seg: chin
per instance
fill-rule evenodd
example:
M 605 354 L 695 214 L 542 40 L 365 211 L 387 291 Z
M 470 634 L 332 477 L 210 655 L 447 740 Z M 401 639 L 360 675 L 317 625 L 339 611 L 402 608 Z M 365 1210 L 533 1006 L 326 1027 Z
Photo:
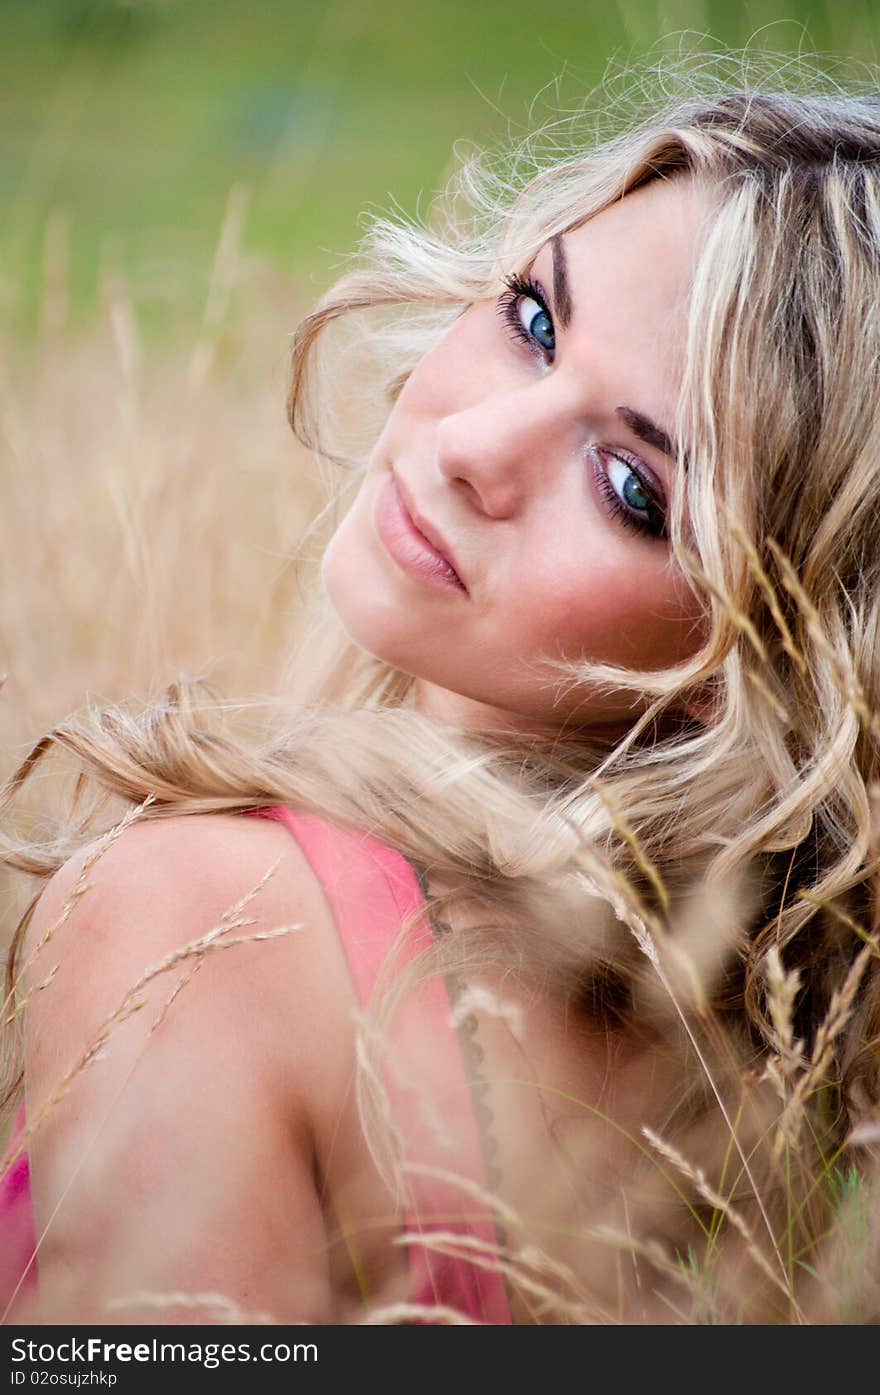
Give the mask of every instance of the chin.
M 341 535 L 346 526 L 344 522 L 325 551 L 320 570 L 324 591 L 351 641 L 376 659 L 408 671 L 400 661 L 407 648 L 405 636 L 401 634 L 402 622 L 399 605 L 394 603 L 372 579 L 365 581 L 364 569 L 353 567 L 350 551 Z

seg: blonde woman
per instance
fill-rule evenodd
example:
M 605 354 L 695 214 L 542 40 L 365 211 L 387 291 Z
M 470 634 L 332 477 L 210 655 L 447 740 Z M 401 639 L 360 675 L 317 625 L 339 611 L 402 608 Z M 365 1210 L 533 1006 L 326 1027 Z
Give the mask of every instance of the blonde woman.
M 880 1007 L 871 806 L 880 704 L 880 102 L 875 96 L 727 86 L 681 93 L 613 139 L 555 157 L 507 183 L 469 170 L 442 231 L 375 224 L 361 262 L 299 327 L 293 351 L 290 422 L 324 459 L 347 464 L 312 633 L 296 664 L 308 679 L 301 707 L 254 748 L 232 741 L 194 688 L 179 684 L 143 716 L 119 708 L 63 723 L 10 778 L 7 803 L 49 749 L 63 746 L 99 787 L 129 801 L 135 815 L 88 842 L 78 812 L 52 847 L 7 837 L 6 861 L 48 881 L 18 933 L 9 973 L 24 1006 L 23 1103 L 6 1161 L 7 1297 L 20 1320 L 189 1321 L 264 1314 L 279 1322 L 466 1321 L 497 1323 L 876 1319 L 869 1281 L 842 1314 L 833 1275 L 849 1194 L 868 1195 L 880 1089 Z M 347 457 L 332 400 L 350 316 L 389 405 L 362 458 Z

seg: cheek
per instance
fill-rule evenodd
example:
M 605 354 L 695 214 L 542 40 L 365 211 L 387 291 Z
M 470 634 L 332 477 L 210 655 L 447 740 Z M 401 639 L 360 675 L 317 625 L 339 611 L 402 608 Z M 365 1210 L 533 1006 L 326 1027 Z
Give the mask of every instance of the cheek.
M 578 566 L 569 570 L 557 566 L 538 579 L 528 593 L 519 595 L 511 613 L 509 632 L 522 652 L 612 663 L 650 669 L 681 661 L 698 647 L 696 624 L 699 613 L 683 582 L 668 571 L 648 566 L 638 567 L 628 555 L 621 565 Z
M 325 549 L 321 563 L 321 575 L 324 588 L 345 629 L 356 643 L 373 653 L 382 642 L 382 636 L 393 618 L 388 612 L 386 590 L 378 582 L 374 560 L 371 555 L 365 513 L 368 497 L 367 487 L 362 487 L 360 494 L 339 526 Z
M 349 537 L 355 527 L 351 510 L 336 530 L 324 551 L 321 561 L 320 569 L 323 586 L 325 591 L 344 624 L 349 608 L 349 596 L 354 593 L 350 544 Z

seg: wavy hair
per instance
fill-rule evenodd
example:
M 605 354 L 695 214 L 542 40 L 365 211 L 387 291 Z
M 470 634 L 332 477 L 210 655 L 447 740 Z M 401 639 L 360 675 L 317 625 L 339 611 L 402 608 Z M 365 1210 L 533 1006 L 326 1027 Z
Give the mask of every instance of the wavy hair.
M 639 871 L 632 847 L 613 837 L 607 803 L 595 794 L 595 777 L 600 774 L 651 866 L 686 882 L 687 869 L 700 864 L 711 882 L 762 859 L 767 875 L 765 922 L 752 928 L 745 956 L 745 1000 L 758 1021 L 763 957 L 773 943 L 790 964 L 814 965 L 815 945 L 839 945 L 839 919 L 803 896 L 849 904 L 872 929 L 871 794 L 877 775 L 878 654 L 880 406 L 875 375 L 880 352 L 880 98 L 877 94 L 759 88 L 732 90 L 701 72 L 693 90 L 597 147 L 548 163 L 523 184 L 469 163 L 454 189 L 458 218 L 431 232 L 380 220 L 368 232 L 363 269 L 343 279 L 297 330 L 288 410 L 294 431 L 325 458 L 334 457 L 315 350 L 331 323 L 354 312 L 399 304 L 427 311 L 406 321 L 383 360 L 390 399 L 437 334 L 437 325 L 475 299 L 498 295 L 506 272 L 523 268 L 551 236 L 576 228 L 602 208 L 648 181 L 689 172 L 710 189 L 715 211 L 695 274 L 678 433 L 683 470 L 669 525 L 673 548 L 712 622 L 704 647 L 687 664 L 651 673 L 586 662 L 558 666 L 572 686 L 609 682 L 655 700 L 628 736 L 599 766 L 587 740 L 585 779 L 579 778 L 577 734 L 569 731 L 552 755 L 571 766 L 554 784 L 553 810 L 634 877 Z M 343 643 L 320 684 L 344 705 L 401 706 L 412 681 Z M 707 721 L 658 741 L 655 723 L 699 692 L 710 695 Z M 876 1022 L 848 1063 L 877 1098 Z M 816 980 L 830 963 L 809 974 L 802 1022 L 815 1022 L 824 990 Z
M 661 1032 L 712 1065 L 712 1077 L 665 1099 L 663 1126 L 697 1128 L 744 1068 L 787 1101 L 816 1085 L 810 1132 L 818 1156 L 837 1158 L 880 1111 L 880 981 L 874 880 L 878 865 L 873 808 L 880 769 L 880 314 L 880 98 L 873 89 L 844 91 L 821 74 L 792 88 L 770 70 L 756 78 L 701 67 L 664 76 L 664 94 L 615 133 L 586 133 L 589 117 L 524 144 L 502 165 L 468 159 L 426 227 L 377 217 L 362 242 L 358 263 L 299 325 L 293 343 L 288 412 L 294 432 L 336 473 L 333 498 L 315 528 L 339 517 L 356 490 L 382 415 L 422 355 L 469 303 L 499 294 L 505 274 L 524 269 L 543 245 L 649 181 L 692 175 L 709 193 L 712 209 L 695 272 L 676 436 L 682 450 L 669 523 L 671 547 L 706 617 L 705 642 L 687 663 L 648 672 L 589 662 L 559 664 L 558 681 L 573 688 L 612 683 L 650 701 L 625 738 L 609 748 L 570 722 L 553 739 L 496 731 L 460 733 L 414 710 L 411 678 L 356 648 L 317 587 L 310 632 L 290 666 L 291 704 L 262 740 L 246 746 L 223 732 L 221 707 L 182 682 L 142 710 L 127 706 L 84 712 L 47 733 L 9 779 L 2 799 L 8 805 L 50 749 L 65 749 L 99 789 L 145 807 L 143 818 L 286 803 L 369 830 L 452 889 L 435 899 L 439 914 L 466 896 L 481 912 L 468 931 L 438 943 L 418 971 L 468 973 L 500 963 L 655 1045 Z M 43 879 L 85 838 L 86 818 L 73 813 L 49 844 L 6 835 L 4 861 Z M 339 394 L 353 364 L 371 365 L 354 405 Z M 745 1153 L 766 1137 L 768 1115 L 758 1110 Z

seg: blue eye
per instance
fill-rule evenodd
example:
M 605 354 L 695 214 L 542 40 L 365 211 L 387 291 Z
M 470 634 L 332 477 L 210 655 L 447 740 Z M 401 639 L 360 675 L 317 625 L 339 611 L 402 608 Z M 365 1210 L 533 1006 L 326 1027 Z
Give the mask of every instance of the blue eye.
M 551 318 L 545 308 L 530 296 L 522 296 L 517 303 L 517 315 L 527 334 L 537 342 L 542 348 L 551 353 L 555 348 L 555 333 Z
M 625 455 L 592 447 L 589 453 L 593 463 L 593 471 L 598 489 L 606 501 L 612 515 L 626 527 L 655 539 L 667 539 L 668 533 L 665 512 L 659 500 L 638 469 Z
M 552 359 L 555 352 L 555 329 L 543 290 L 534 280 L 513 275 L 505 279 L 507 290 L 499 299 L 498 308 L 508 328 L 515 339 L 522 342 L 535 354 L 544 359 Z
M 626 461 L 612 458 L 609 465 L 608 475 L 624 502 L 632 509 L 647 516 L 650 509 L 655 506 L 655 501 L 645 488 L 643 482 Z

